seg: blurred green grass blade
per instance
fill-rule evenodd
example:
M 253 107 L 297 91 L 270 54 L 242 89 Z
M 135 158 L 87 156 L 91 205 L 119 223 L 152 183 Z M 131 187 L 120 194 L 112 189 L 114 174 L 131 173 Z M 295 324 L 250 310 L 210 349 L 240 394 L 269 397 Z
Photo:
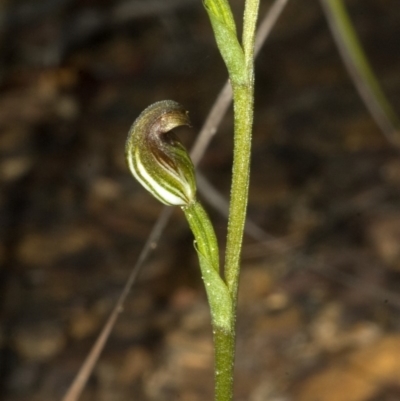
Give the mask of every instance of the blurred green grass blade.
M 387 98 L 380 85 L 364 51 L 342 0 L 321 0 L 330 28 L 345 64 L 361 96 L 372 116 L 389 141 L 397 146 L 400 146 L 400 120 Z

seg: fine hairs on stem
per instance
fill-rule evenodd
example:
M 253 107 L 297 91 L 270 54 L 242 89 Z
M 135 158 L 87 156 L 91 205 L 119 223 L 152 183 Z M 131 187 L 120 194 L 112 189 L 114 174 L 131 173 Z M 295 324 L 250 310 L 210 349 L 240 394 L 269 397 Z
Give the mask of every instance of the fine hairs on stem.
M 165 206 L 153 227 L 135 265 L 134 266 L 118 299 L 115 306 L 91 349 L 80 368 L 75 378 L 68 389 L 62 401 L 77 401 L 82 393 L 85 386 L 98 360 L 119 315 L 122 311 L 126 299 L 147 258 L 151 252 L 155 250 L 172 214 L 173 209 Z M 198 135 L 191 151 L 191 157 L 194 165 L 197 165 L 202 158 L 207 148 L 218 128 L 232 101 L 232 90 L 228 79 L 224 85 L 211 108 L 209 113 Z M 275 0 L 273 4 L 267 11 L 261 22 L 257 32 L 255 54 L 257 55 L 268 37 L 289 0 Z
M 142 252 L 111 315 L 81 369 L 76 379 L 63 400 L 68 401 L 73 401 L 77 400 L 103 348 L 119 314 L 122 310 L 123 304 L 135 280 L 144 261 L 148 255 L 155 247 L 172 213 L 171 208 L 166 207 L 162 212 L 150 235 Z M 254 34 L 244 28 L 243 43 L 238 46 L 233 38 L 229 42 L 234 49 L 230 52 L 225 49 L 221 52 L 227 65 L 235 95 L 235 111 L 242 112 L 247 119 L 252 117 L 245 114 L 240 105 L 245 92 L 243 88 L 246 84 L 246 73 L 242 72 L 240 66 L 253 61 L 253 51 L 256 55 L 262 41 L 256 39 L 256 44 L 253 50 Z M 215 259 L 215 247 L 207 245 L 214 240 L 210 238 L 210 232 L 204 227 L 204 223 L 207 219 L 204 210 L 194 197 L 189 197 L 187 204 L 178 204 L 184 211 L 196 239 L 196 247 L 202 272 L 214 271 L 218 270 L 210 260 Z M 232 90 L 231 85 L 227 83 L 218 98 L 198 138 L 191 154 L 194 166 L 198 163 L 209 141 L 216 132 L 218 125 L 232 100 Z M 227 324 L 234 328 L 234 313 L 227 319 L 218 322 L 218 316 L 221 312 L 216 312 L 217 318 L 213 317 L 213 321 L 217 321 L 215 332 L 217 337 L 222 337 L 219 341 L 222 346 L 216 349 L 216 360 L 221 359 L 223 364 L 228 365 L 223 359 L 228 358 L 225 351 L 234 348 L 234 337 L 229 330 L 224 329 L 218 335 L 218 327 L 222 327 Z M 223 1 L 208 1 L 208 5 L 216 21 L 212 22 L 214 30 L 221 32 L 225 35 L 227 29 L 236 34 L 236 30 L 229 15 L 229 11 L 224 10 L 227 4 Z M 226 293 L 225 285 L 233 301 L 227 309 L 226 315 L 228 316 L 236 301 L 235 278 L 239 264 L 234 261 L 225 268 L 225 272 L 230 271 L 233 278 L 222 284 L 216 293 L 221 294 Z M 263 27 L 266 36 L 286 4 L 288 0 L 276 0 L 267 15 L 260 27 L 259 32 L 263 32 Z M 227 388 L 232 386 L 232 376 L 230 379 L 217 386 L 217 400 L 228 400 L 232 396 Z M 248 12 L 245 17 L 245 25 L 255 24 L 256 13 Z M 250 2 L 246 4 L 246 9 L 253 10 L 257 2 Z M 241 129 L 236 123 L 240 118 L 235 117 L 235 131 L 240 133 Z M 235 234 L 233 241 L 241 242 L 241 238 Z M 248 83 L 252 86 L 253 77 L 250 73 Z M 203 249 L 197 245 L 206 239 Z M 328 0 L 321 0 L 322 3 L 335 3 Z M 235 254 L 240 254 L 240 245 L 238 250 L 234 248 Z M 171 197 L 164 203 L 171 204 Z M 155 196 L 160 198 L 160 194 L 156 192 Z M 239 165 L 243 168 L 242 159 Z M 231 271 L 229 266 L 235 266 Z M 181 196 L 187 192 L 180 192 Z M 248 176 L 243 178 L 244 183 Z M 236 215 L 236 211 L 230 214 Z M 234 224 L 230 220 L 230 226 Z M 235 228 L 230 231 L 236 232 Z M 151 185 L 149 189 L 154 189 Z M 236 210 L 234 206 L 231 210 Z M 233 261 L 236 256 L 232 256 Z M 207 282 L 205 282 L 207 291 Z M 228 304 L 229 300 L 224 302 Z
M 215 357 L 215 401 L 231 401 L 233 397 L 233 374 L 235 350 L 235 331 L 236 309 L 240 267 L 240 259 L 248 198 L 254 94 L 254 55 L 255 35 L 259 4 L 259 0 L 246 0 L 243 21 L 243 37 L 240 44 L 231 8 L 227 0 L 205 0 L 204 5 L 209 17 L 217 45 L 226 66 L 232 88 L 234 112 L 234 141 L 231 192 L 224 268 L 220 272 L 218 244 L 212 224 L 196 196 L 196 183 L 193 162 L 178 137 L 171 131 L 176 127 L 190 124 L 188 113 L 179 103 L 171 100 L 160 101 L 151 105 L 143 111 L 133 124 L 129 132 L 125 150 L 126 162 L 133 176 L 158 200 L 168 206 L 180 206 L 183 211 L 194 236 L 201 273 L 210 307 L 213 330 Z

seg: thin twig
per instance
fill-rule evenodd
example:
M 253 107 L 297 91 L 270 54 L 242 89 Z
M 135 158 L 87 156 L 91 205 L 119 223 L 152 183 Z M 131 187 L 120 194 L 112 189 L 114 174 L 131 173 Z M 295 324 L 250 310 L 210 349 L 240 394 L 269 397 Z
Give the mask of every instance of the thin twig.
M 232 101 L 232 90 L 229 81 L 227 81 L 218 96 L 199 134 L 196 142 L 191 152 L 192 159 L 195 165 L 200 161 L 209 143 L 216 132 L 218 127 L 226 113 Z M 288 1 L 289 0 L 275 0 L 274 4 L 272 5 L 263 19 L 257 31 L 255 42 L 255 56 L 258 55 L 267 38 L 271 32 Z
M 285 257 L 290 260 L 293 267 L 298 270 L 308 270 L 322 277 L 329 279 L 347 287 L 356 288 L 361 288 L 370 299 L 379 302 L 385 301 L 400 311 L 400 297 L 394 292 L 380 287 L 372 283 L 367 283 L 355 276 L 339 270 L 322 263 L 296 249 L 296 245 L 291 238 L 279 238 L 272 235 L 260 227 L 250 219 L 247 219 L 245 228 L 247 235 L 257 241 L 257 243 L 249 246 L 244 247 L 244 256 L 252 254 L 252 256 L 261 257 L 265 255 L 266 251 L 274 251 L 279 254 L 285 254 Z M 228 202 L 210 182 L 201 174 L 197 174 L 198 181 L 202 183 L 203 189 L 203 197 L 223 216 L 227 219 L 228 213 Z M 368 209 L 369 204 L 364 207 Z M 255 251 L 258 253 L 254 256 Z
M 123 310 L 123 305 L 137 277 L 144 262 L 154 248 L 155 249 L 162 234 L 172 213 L 172 208 L 165 207 L 155 224 L 141 253 L 116 304 L 107 321 L 72 383 L 62 401 L 77 401 L 83 390 L 89 377 L 93 370 L 110 334 L 118 316 Z M 228 81 L 224 86 L 211 109 L 192 149 L 191 155 L 194 165 L 198 164 L 230 105 L 232 98 L 232 91 Z M 259 51 L 262 44 L 267 38 L 288 0 L 276 0 L 268 11 L 261 24 L 256 39 L 256 55 Z
M 225 197 L 205 178 L 203 174 L 198 171 L 197 170 L 196 175 L 197 185 L 201 194 L 202 194 L 206 201 L 223 216 L 228 219 L 229 203 Z M 245 228 L 245 233 L 257 241 L 263 243 L 264 241 L 275 240 L 275 238 L 271 236 L 263 230 L 258 227 L 254 222 L 249 219 L 246 219 Z
M 279 17 L 287 4 L 288 0 L 276 0 L 273 5 L 269 9 L 267 14 L 263 20 L 258 28 L 255 40 L 255 56 L 257 56 L 266 40 L 276 23 Z
M 115 306 L 91 350 L 86 358 L 73 382 L 62 400 L 65 401 L 76 401 L 79 397 L 102 351 L 119 315 L 123 310 L 124 303 L 147 257 L 157 246 L 159 240 L 173 212 L 173 208 L 164 207 L 151 232 L 129 277 Z

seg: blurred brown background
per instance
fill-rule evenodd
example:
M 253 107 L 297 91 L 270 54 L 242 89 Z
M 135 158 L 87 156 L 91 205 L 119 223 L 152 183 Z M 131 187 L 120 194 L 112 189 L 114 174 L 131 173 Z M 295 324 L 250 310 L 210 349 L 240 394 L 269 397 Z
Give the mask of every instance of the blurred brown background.
M 189 109 L 194 129 L 180 132 L 183 141 L 190 146 L 226 77 L 200 0 L 1 0 L 0 9 L 0 401 L 59 400 L 68 387 L 115 302 L 162 207 L 132 179 L 124 163 L 124 142 L 130 125 L 144 107 L 160 99 L 175 99 Z M 388 144 L 366 111 L 342 65 L 318 2 L 291 0 L 257 60 L 256 107 L 249 217 L 278 240 L 260 244 L 246 236 L 239 308 L 236 401 L 400 401 L 400 162 L 398 150 Z M 81 399 L 87 401 L 212 400 L 212 350 L 209 317 L 191 236 L 181 212 L 177 209 L 158 248 L 147 262 Z M 369 58 L 394 108 L 400 113 L 400 4 L 398 0 L 348 0 L 347 5 Z M 228 115 L 198 168 L 228 197 L 231 162 L 232 123 Z M 223 249 L 226 222 L 223 217 L 205 202 L 216 226 Z M 242 12 L 242 0 L 231 1 L 237 16 Z M 273 1 L 264 0 L 261 9 L 262 16 Z

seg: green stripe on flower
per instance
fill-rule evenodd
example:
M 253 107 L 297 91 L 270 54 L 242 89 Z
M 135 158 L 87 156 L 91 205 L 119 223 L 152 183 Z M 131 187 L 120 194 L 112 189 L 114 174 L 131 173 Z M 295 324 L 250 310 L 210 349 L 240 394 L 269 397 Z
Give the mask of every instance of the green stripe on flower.
M 127 164 L 135 178 L 151 193 L 159 200 L 166 205 L 186 206 L 195 200 L 196 190 L 196 185 L 194 173 L 194 167 L 187 151 L 178 138 L 171 130 L 179 126 L 186 125 L 190 126 L 188 114 L 180 104 L 174 101 L 168 100 L 155 103 L 144 110 L 133 124 L 129 132 L 125 149 L 125 153 Z

